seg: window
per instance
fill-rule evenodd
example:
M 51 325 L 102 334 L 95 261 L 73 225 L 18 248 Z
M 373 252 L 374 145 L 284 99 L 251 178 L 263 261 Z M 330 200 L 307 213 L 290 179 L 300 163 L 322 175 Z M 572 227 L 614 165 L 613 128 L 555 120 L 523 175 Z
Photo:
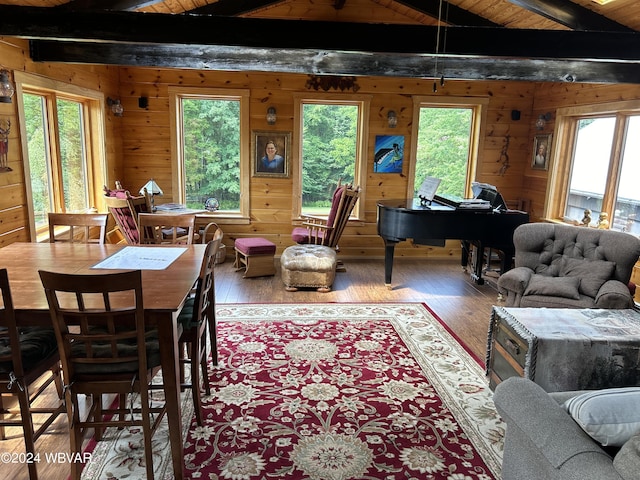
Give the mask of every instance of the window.
M 32 240 L 37 240 L 39 234 L 48 234 L 48 212 L 83 212 L 101 205 L 100 198 L 104 183 L 104 157 L 101 147 L 103 140 L 101 113 L 105 111 L 101 107 L 102 95 L 73 86 L 23 73 L 17 71 L 18 100 L 22 115 L 25 133 L 23 149 L 26 153 L 26 175 Z
M 413 170 L 410 174 L 409 196 L 416 198 L 421 185 L 427 176 L 439 178 L 441 182 L 438 188 L 437 194 L 445 197 L 458 198 L 467 198 L 471 196 L 471 184 L 475 179 L 475 170 L 479 145 L 481 118 L 484 111 L 482 107 L 488 103 L 483 99 L 445 97 L 441 98 L 427 97 L 415 97 L 414 102 L 414 130 L 413 134 L 415 161 L 411 165 Z
M 351 95 L 348 101 L 342 97 L 306 97 L 297 99 L 299 121 L 294 122 L 301 127 L 294 133 L 299 147 L 298 181 L 294 183 L 294 196 L 293 214 L 296 219 L 303 213 L 310 214 L 328 214 L 333 193 L 339 180 L 342 184 L 351 183 L 362 186 L 365 182 L 364 138 L 365 118 L 368 118 L 369 98 L 365 96 Z M 359 201 L 353 216 L 360 219 L 363 215 L 363 202 Z
M 248 187 L 248 147 L 249 143 L 248 126 L 248 91 L 209 89 L 191 89 L 172 87 L 169 92 L 171 97 L 172 117 L 176 122 L 173 141 L 176 161 L 174 165 L 174 191 L 178 192 L 177 200 L 191 208 L 202 209 L 207 201 L 219 204 L 219 215 L 228 218 L 244 218 L 247 222 L 249 216 Z
M 591 225 L 596 226 L 601 213 L 607 213 L 610 228 L 640 235 L 640 192 L 637 188 L 637 179 L 640 174 L 640 166 L 637 161 L 640 151 L 640 102 L 620 102 L 614 104 L 562 109 L 557 112 L 557 145 L 550 184 L 552 188 L 547 207 L 547 217 L 581 222 L 587 209 L 591 211 Z

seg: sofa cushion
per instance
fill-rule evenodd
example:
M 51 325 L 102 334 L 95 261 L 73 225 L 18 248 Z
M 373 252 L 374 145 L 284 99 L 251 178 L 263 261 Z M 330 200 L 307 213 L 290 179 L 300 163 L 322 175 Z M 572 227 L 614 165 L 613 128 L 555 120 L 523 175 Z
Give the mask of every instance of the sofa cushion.
M 579 395 L 566 401 L 563 406 L 576 422 L 596 441 L 604 446 L 615 446 L 619 447 L 626 443 L 630 438 L 640 432 L 640 387 L 624 387 L 593 391 Z
M 616 267 L 616 263 L 602 260 L 591 260 L 572 258 L 564 258 L 560 274 L 561 276 L 570 277 L 575 277 L 580 280 L 579 287 L 579 292 L 585 295 L 595 298 L 601 286 L 608 280 L 612 278 Z
M 575 277 L 551 277 L 543 275 L 533 274 L 524 292 L 524 296 L 531 295 L 537 295 L 554 296 L 580 300 L 579 291 L 580 278 Z
M 640 435 L 636 435 L 627 441 L 616 455 L 613 462 L 614 467 L 623 479 L 628 480 L 637 480 L 640 469 Z

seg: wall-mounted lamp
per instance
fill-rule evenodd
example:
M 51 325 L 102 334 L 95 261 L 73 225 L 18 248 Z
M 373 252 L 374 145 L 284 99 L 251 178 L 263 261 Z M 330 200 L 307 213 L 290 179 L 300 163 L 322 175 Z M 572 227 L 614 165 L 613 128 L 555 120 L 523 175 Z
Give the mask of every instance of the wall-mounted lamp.
M 396 128 L 397 124 L 397 115 L 395 111 L 393 110 L 389 110 L 387 115 L 388 125 L 389 128 Z
M 269 125 L 274 125 L 276 122 L 276 111 L 275 107 L 272 106 L 267 109 L 266 120 Z
M 121 117 L 123 116 L 124 109 L 121 103 L 120 99 L 113 99 L 109 96 L 107 99 L 107 104 L 110 108 L 114 116 Z
M 544 114 L 540 114 L 537 120 L 536 121 L 535 125 L 538 130 L 543 130 L 547 122 L 552 119 L 552 113 L 548 112 Z
M 139 194 L 144 195 L 146 191 L 151 197 L 151 204 L 152 212 L 156 210 L 154 203 L 155 196 L 162 196 L 163 192 L 157 183 L 151 178 L 140 190 Z
M 12 99 L 11 98 L 15 92 L 15 89 L 9 77 L 9 71 L 3 68 L 0 72 L 0 103 L 11 103 Z

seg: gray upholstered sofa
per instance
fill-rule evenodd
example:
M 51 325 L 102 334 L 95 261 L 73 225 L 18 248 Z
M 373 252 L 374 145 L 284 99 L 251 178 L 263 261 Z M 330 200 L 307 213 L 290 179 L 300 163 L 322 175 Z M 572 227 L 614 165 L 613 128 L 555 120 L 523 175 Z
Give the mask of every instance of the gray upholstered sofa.
M 629 282 L 633 268 L 640 255 L 640 239 L 633 235 L 616 231 L 549 223 L 529 223 L 519 227 L 514 231 L 515 268 L 504 273 L 498 280 L 498 290 L 508 307 L 602 308 L 632 308 L 633 298 L 629 288 Z
M 640 478 L 640 435 L 633 436 L 620 448 L 607 452 L 579 426 L 561 405 L 567 400 L 585 392 L 561 392 L 548 394 L 538 385 L 528 379 L 511 377 L 498 385 L 493 398 L 497 409 L 506 425 L 502 470 L 502 480 L 636 480 Z

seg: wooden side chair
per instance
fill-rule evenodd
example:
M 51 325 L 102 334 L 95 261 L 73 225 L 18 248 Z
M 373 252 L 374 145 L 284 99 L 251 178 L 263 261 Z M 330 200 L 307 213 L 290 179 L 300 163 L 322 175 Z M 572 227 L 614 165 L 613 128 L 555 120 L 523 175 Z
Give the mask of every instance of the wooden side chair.
M 184 329 L 179 340 L 181 346 L 180 351 L 184 353 L 186 346 L 189 351 L 189 358 L 182 358 L 181 369 L 183 381 L 182 388 L 191 388 L 197 423 L 202 426 L 203 422 L 200 383 L 204 385 L 206 394 L 210 395 L 210 389 L 207 362 L 207 329 L 209 333 L 213 365 L 218 365 L 216 332 L 214 268 L 217 253 L 223 237 L 222 229 L 217 229 L 212 240 L 207 244 L 194 294 L 187 301 L 179 315 L 178 320 Z M 187 362 L 190 366 L 191 384 L 184 383 L 184 366 Z
M 150 392 L 152 379 L 160 369 L 160 351 L 157 330 L 147 330 L 145 326 L 141 270 L 91 275 L 57 273 L 40 271 L 40 276 L 44 287 L 57 340 L 62 364 L 66 407 L 70 426 L 70 445 L 72 454 L 79 454 L 82 450 L 84 436 L 88 429 L 94 429 L 94 438 L 99 441 L 105 427 L 137 426 L 142 427 L 147 479 L 153 479 L 153 460 L 151 439 L 166 411 L 166 404 L 151 406 Z M 132 403 L 134 393 L 139 395 L 140 407 L 119 403 L 118 408 L 103 408 L 101 397 L 105 394 L 128 395 Z M 80 479 L 83 464 L 72 462 L 71 467 L 71 479 Z M 87 411 L 86 400 L 91 401 L 85 418 L 81 418 L 81 411 Z
M 106 231 L 108 219 L 108 214 L 104 213 L 48 213 L 49 233 L 49 239 L 51 243 L 58 242 L 83 243 L 93 243 L 104 244 L 106 237 Z M 99 233 L 95 236 L 95 230 Z
M 123 190 L 110 190 L 105 188 L 105 203 L 115 222 L 128 244 L 132 245 L 136 245 L 140 243 L 140 234 L 138 222 L 138 217 L 140 213 L 150 213 L 152 210 L 151 203 L 147 192 L 140 196 L 132 196 L 129 191 Z
M 195 215 L 183 214 L 140 213 L 138 216 L 139 230 L 141 234 L 140 241 L 141 244 L 193 244 L 195 233 Z
M 58 389 L 58 397 L 62 399 L 62 384 L 60 376 L 60 362 L 54 329 L 38 327 L 17 328 L 8 278 L 7 269 L 0 269 L 0 287 L 3 306 L 0 310 L 0 439 L 5 440 L 5 426 L 22 426 L 26 454 L 35 455 L 35 442 L 65 409 L 60 400 L 57 405 L 50 407 L 41 405 L 37 408 L 32 407 L 34 402 L 53 382 Z M 30 480 L 37 480 L 37 462 L 31 462 L 28 466 Z M 11 404 L 5 405 L 2 398 L 8 395 L 17 397 L 17 405 Z M 35 414 L 44 419 L 37 429 L 33 426 Z M 35 382 L 42 378 L 46 380 L 38 382 L 37 387 L 32 391 Z

